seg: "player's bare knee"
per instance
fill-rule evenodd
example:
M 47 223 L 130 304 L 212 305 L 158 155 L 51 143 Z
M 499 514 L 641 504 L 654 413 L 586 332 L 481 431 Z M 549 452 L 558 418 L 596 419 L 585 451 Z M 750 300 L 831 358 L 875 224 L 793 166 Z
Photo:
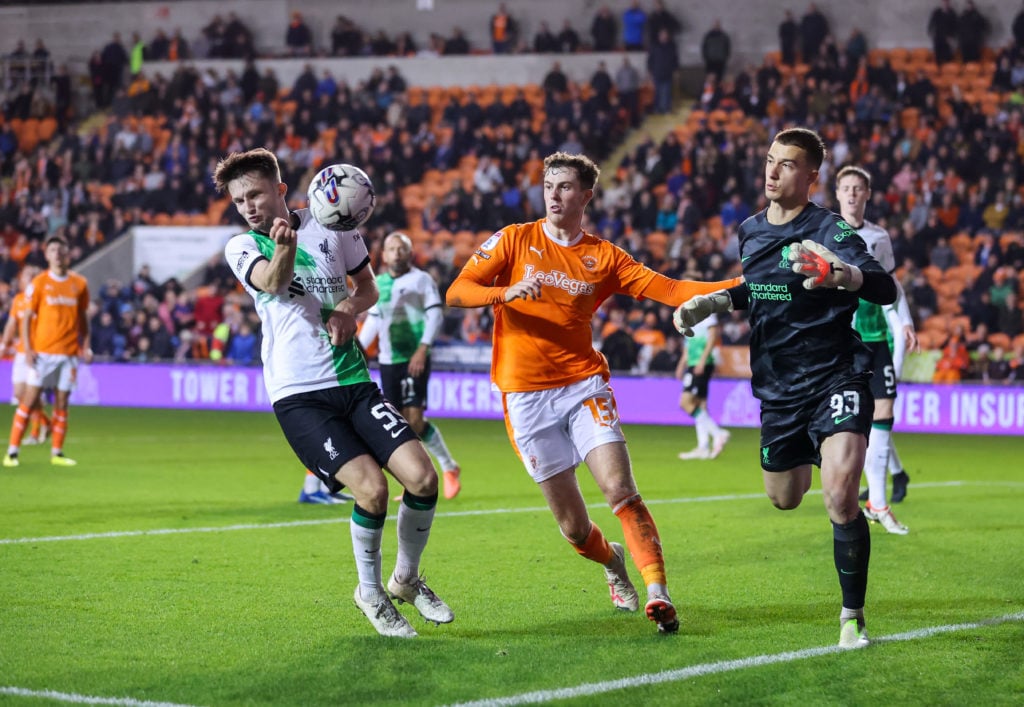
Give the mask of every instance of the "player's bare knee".
M 787 494 L 768 494 L 769 498 L 774 506 L 780 510 L 792 510 L 798 508 L 802 501 L 803 495 Z
M 591 531 L 591 524 L 588 518 L 586 524 L 583 524 L 566 519 L 559 521 L 560 531 L 567 541 L 576 546 L 582 546 L 587 540 Z
M 402 474 L 399 478 L 405 489 L 415 496 L 428 497 L 438 494 L 438 476 L 432 464 L 427 465 L 422 465 L 412 470 L 403 470 Z

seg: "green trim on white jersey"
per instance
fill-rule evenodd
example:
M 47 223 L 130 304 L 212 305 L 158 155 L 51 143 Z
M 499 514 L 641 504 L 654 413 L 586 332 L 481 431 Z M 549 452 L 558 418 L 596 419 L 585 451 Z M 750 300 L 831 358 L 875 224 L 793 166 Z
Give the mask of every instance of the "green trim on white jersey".
M 299 220 L 297 247 L 293 280 L 282 295 L 257 290 L 248 279 L 254 262 L 273 257 L 275 242 L 263 234 L 253 231 L 233 237 L 224 248 L 227 262 L 252 298 L 262 323 L 263 343 L 264 379 L 271 402 L 294 394 L 371 381 L 364 356 L 354 338 L 342 346 L 332 346 L 325 324 L 337 304 L 348 297 L 347 276 L 368 266 L 368 253 L 359 231 L 335 232 L 321 227 L 305 209 L 294 212 Z
M 854 317 L 854 327 L 865 342 L 891 341 L 889 326 L 883 306 L 861 299 Z M 857 231 L 866 244 L 868 251 L 889 274 L 895 270 L 895 259 L 890 238 L 886 230 L 875 224 L 867 221 Z
M 383 364 L 398 364 L 407 362 L 422 343 L 431 346 L 440 328 L 443 316 L 443 306 L 437 286 L 433 279 L 427 272 L 414 267 L 397 278 L 386 272 L 377 275 L 377 282 L 380 295 L 378 302 L 368 313 L 368 319 L 359 340 L 367 347 L 375 335 L 379 336 L 379 361 Z
M 685 341 L 686 351 L 687 366 L 691 367 L 696 365 L 700 362 L 705 350 L 708 346 L 709 338 L 709 332 L 711 327 L 719 325 L 718 317 L 714 313 L 702 321 L 696 324 L 692 328 L 694 333 L 692 337 L 687 337 Z M 717 358 L 713 349 L 707 360 L 707 363 L 715 363 Z

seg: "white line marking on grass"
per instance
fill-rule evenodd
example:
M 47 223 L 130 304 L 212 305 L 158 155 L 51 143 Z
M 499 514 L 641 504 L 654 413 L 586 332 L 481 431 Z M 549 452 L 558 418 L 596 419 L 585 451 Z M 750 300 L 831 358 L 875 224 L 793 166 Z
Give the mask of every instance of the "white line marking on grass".
M 116 531 L 70 535 L 11 538 L 0 538 L 0 545 L 31 544 L 53 542 L 183 534 L 224 532 L 323 525 L 350 522 L 348 517 L 323 519 L 287 521 L 268 523 L 250 523 L 210 527 L 167 528 L 160 529 Z M 647 505 L 658 505 L 748 500 L 765 498 L 763 493 L 752 493 L 666 499 L 654 499 L 646 500 Z M 445 518 L 543 512 L 549 509 L 545 506 L 534 507 L 487 509 L 437 512 L 436 517 Z M 1024 483 L 1004 482 L 950 481 L 948 482 L 914 483 L 914 489 L 972 486 L 1024 486 Z M 588 504 L 588 508 L 605 508 L 606 504 L 602 502 Z M 805 495 L 821 495 L 821 490 L 811 490 Z M 388 521 L 394 520 L 396 514 L 390 514 Z
M 112 705 L 124 707 L 192 707 L 177 703 L 148 701 L 129 698 L 116 698 L 89 696 L 71 693 L 66 693 L 48 690 L 31 690 L 22 688 L 0 686 L 0 693 L 19 697 L 40 698 L 76 704 L 101 705 Z
M 536 691 L 503 697 L 491 698 L 457 704 L 452 707 L 500 707 L 547 702 L 555 700 L 576 698 L 643 686 L 676 682 L 709 675 L 796 661 L 850 650 L 834 645 L 711 663 L 700 664 L 688 667 L 594 683 L 587 683 L 571 687 Z M 936 626 L 872 639 L 872 644 L 914 640 L 945 633 L 970 630 L 1011 622 L 1024 621 L 1024 612 L 1020 612 L 975 622 Z

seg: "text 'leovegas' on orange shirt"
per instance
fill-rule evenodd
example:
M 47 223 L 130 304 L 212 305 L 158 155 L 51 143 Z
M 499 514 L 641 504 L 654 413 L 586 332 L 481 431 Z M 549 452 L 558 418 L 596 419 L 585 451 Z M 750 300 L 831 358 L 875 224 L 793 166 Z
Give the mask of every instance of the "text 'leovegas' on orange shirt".
M 462 307 L 489 304 L 475 289 L 479 286 L 506 287 L 527 278 L 539 280 L 543 286 L 539 300 L 517 299 L 508 303 L 494 303 L 495 313 L 491 378 L 502 392 L 541 390 L 567 385 L 595 374 L 610 374 L 605 357 L 592 346 L 591 319 L 598 306 L 613 293 L 624 293 L 639 299 L 648 298 L 674 307 L 698 294 L 716 291 L 740 283 L 739 279 L 709 283 L 672 280 L 637 262 L 630 254 L 606 240 L 584 232 L 568 243 L 555 240 L 545 232 L 542 221 L 508 226 L 481 245 L 448 290 L 448 300 L 460 299 Z

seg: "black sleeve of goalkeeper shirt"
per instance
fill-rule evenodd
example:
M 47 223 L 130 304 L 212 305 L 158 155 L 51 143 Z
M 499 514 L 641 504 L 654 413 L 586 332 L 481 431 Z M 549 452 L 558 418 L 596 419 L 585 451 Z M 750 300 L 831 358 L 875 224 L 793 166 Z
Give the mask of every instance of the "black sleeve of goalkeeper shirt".
M 862 299 L 880 305 L 888 305 L 894 303 L 898 294 L 895 281 L 888 273 L 862 269 L 863 283 L 860 289 L 855 292 Z
M 749 288 L 745 282 L 725 290 L 729 296 L 732 303 L 732 309 L 735 311 L 749 309 Z

